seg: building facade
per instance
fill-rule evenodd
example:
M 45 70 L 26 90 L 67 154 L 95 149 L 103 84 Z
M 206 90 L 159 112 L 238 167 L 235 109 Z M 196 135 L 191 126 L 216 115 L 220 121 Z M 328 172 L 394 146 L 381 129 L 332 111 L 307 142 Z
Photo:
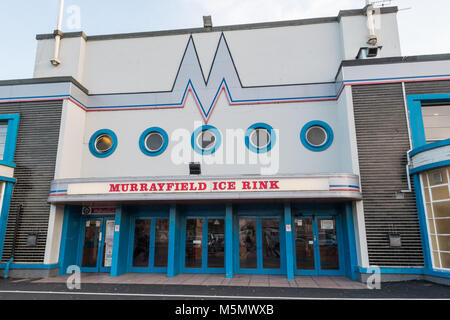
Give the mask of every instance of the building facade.
M 33 79 L 0 81 L 0 128 L 3 157 L 0 163 L 2 187 L 0 230 L 1 271 L 10 275 L 45 276 L 65 274 L 70 266 L 77 265 L 85 272 L 108 272 L 114 277 L 128 272 L 165 273 L 169 277 L 182 273 L 219 273 L 229 277 L 239 273 L 298 275 L 339 275 L 363 281 L 375 272 L 380 272 L 382 281 L 424 278 L 448 284 L 450 265 L 450 55 L 401 57 L 395 8 L 367 9 L 341 11 L 337 17 L 218 27 L 87 37 L 83 32 L 62 34 L 58 64 L 49 63 L 54 58 L 55 34 L 37 35 L 38 45 Z

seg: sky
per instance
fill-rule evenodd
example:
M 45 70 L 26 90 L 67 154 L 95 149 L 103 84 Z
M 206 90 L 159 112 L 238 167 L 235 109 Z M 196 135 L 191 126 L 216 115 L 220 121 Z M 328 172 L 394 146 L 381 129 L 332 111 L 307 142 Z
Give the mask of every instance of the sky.
M 65 0 L 65 15 L 62 28 L 62 32 L 83 31 L 89 35 L 181 29 L 203 26 L 202 16 L 211 14 L 214 27 L 215 26 L 297 19 L 337 16 L 339 10 L 363 8 L 366 0 L 126 0 Z M 36 48 L 35 35 L 51 33 L 56 29 L 59 0 L 0 0 L 0 80 L 32 78 Z M 393 0 L 388 2 L 399 7 L 398 18 L 402 55 L 407 56 L 425 54 L 450 53 L 450 0 Z M 80 14 L 76 15 L 78 9 Z

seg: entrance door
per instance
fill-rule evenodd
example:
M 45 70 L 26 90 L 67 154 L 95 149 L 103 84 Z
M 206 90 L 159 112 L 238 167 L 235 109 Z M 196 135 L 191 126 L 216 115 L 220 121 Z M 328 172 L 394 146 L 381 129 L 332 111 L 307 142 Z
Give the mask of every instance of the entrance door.
M 109 272 L 111 267 L 113 246 L 114 228 L 115 221 L 113 218 L 102 217 L 98 218 L 84 218 L 82 228 L 82 241 L 81 256 L 78 263 L 81 265 L 81 271 L 86 272 Z
M 225 222 L 223 218 L 186 218 L 185 231 L 184 262 L 184 272 L 215 273 L 219 273 L 224 272 L 225 262 Z
M 278 217 L 272 218 L 248 217 L 241 217 L 238 224 L 239 230 L 239 249 L 238 270 L 242 273 L 281 273 L 281 265 L 280 228 L 280 221 Z
M 341 265 L 339 255 L 338 226 L 338 222 L 335 216 L 300 216 L 295 219 L 295 255 L 296 269 L 298 274 L 309 274 L 313 275 L 320 274 L 324 274 L 333 275 L 342 274 Z
M 139 217 L 134 220 L 134 224 L 132 227 L 132 237 L 130 241 L 132 245 L 132 254 L 129 262 L 131 272 L 163 272 L 167 271 L 168 255 L 169 219 L 165 218 L 143 218 Z

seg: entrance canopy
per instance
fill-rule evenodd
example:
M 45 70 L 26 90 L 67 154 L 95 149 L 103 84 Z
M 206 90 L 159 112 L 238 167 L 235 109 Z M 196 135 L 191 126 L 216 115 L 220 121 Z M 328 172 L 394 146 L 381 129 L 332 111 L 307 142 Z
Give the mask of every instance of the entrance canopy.
M 53 180 L 48 201 L 54 203 L 93 201 L 129 201 L 152 200 L 195 200 L 218 199 L 299 199 L 303 198 L 318 199 L 335 199 L 340 198 L 344 199 L 361 200 L 361 195 L 358 176 L 351 174 L 334 174 L 330 175 L 277 176 L 201 177 L 151 177 L 80 179 Z

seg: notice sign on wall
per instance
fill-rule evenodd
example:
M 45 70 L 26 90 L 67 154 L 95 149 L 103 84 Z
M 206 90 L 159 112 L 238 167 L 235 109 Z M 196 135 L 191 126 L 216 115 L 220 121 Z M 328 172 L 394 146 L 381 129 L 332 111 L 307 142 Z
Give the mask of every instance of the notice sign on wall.
M 130 182 L 114 182 L 106 183 L 102 182 L 82 183 L 78 183 L 68 184 L 67 195 L 76 194 L 127 194 L 178 193 L 197 193 L 220 192 L 265 192 L 296 191 L 329 191 L 329 184 L 327 178 L 279 178 L 277 179 L 241 179 L 180 181 L 162 181 Z

